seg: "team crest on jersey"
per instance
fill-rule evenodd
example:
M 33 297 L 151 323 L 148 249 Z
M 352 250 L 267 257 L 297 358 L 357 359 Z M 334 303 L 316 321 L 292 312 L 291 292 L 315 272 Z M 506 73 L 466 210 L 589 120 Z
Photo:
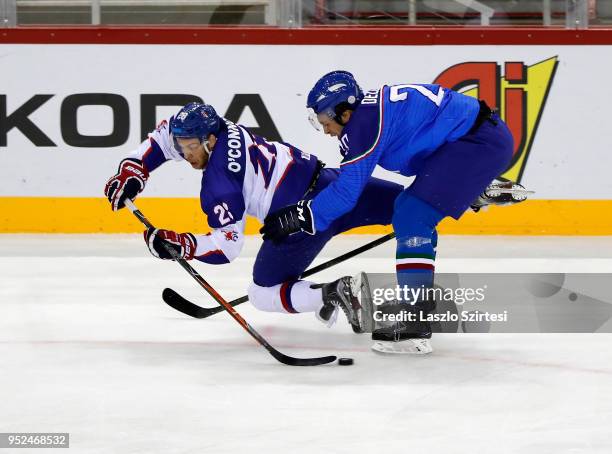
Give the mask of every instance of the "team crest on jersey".
M 226 241 L 231 241 L 236 242 L 238 238 L 238 234 L 236 231 L 232 230 L 228 230 L 222 229 L 222 232 Z
M 555 56 L 529 66 L 521 61 L 504 62 L 504 76 L 501 76 L 501 64 L 494 62 L 466 62 L 455 65 L 442 72 L 433 82 L 470 96 L 483 100 L 491 107 L 498 108 L 500 116 L 507 124 L 513 135 L 515 146 L 512 162 L 501 176 L 519 183 L 524 172 L 529 154 L 558 65 L 558 57 Z

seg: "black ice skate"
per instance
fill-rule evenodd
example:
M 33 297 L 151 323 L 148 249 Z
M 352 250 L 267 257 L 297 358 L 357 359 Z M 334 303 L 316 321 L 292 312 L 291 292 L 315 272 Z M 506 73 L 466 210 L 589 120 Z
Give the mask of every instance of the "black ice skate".
M 529 194 L 533 194 L 535 191 L 528 191 L 520 184 L 509 181 L 493 181 L 485 190 L 470 206 L 477 213 L 480 209 L 489 205 L 509 205 L 518 203 L 526 200 Z
M 323 305 L 317 315 L 319 319 L 330 326 L 336 320 L 338 307 L 344 312 L 350 325 L 355 333 L 359 333 L 363 332 L 361 320 L 361 309 L 359 302 L 352 289 L 352 278 L 348 275 L 333 282 L 322 285 Z

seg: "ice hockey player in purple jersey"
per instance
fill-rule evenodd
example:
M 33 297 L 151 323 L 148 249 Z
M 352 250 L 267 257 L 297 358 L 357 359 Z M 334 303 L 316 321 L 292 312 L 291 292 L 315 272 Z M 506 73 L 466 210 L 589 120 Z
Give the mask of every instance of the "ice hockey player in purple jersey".
M 494 178 L 507 168 L 512 156 L 513 140 L 507 125 L 483 102 L 434 84 L 413 84 L 387 85 L 364 93 L 350 72 L 334 71 L 319 79 L 310 92 L 307 101 L 312 123 L 327 134 L 338 138 L 342 159 L 340 176 L 311 200 L 303 200 L 269 215 L 262 230 L 264 237 L 278 240 L 296 232 L 319 234 L 327 229 L 339 217 L 353 209 L 376 165 L 406 176 L 416 176 L 413 182 L 395 201 L 392 221 L 397 240 L 396 253 L 396 273 L 400 288 L 419 289 L 432 288 L 433 282 L 437 224 L 445 217 L 459 218 Z M 381 323 L 372 333 L 373 347 L 376 352 L 425 354 L 431 352 L 431 326 L 426 316 L 435 309 L 435 302 L 430 297 L 413 300 L 393 300 L 379 307 L 382 319 L 395 320 L 390 315 L 400 314 L 400 322 Z
M 225 264 L 237 258 L 243 246 L 246 216 L 250 215 L 262 221 L 268 213 L 313 197 L 338 178 L 339 170 L 327 168 L 315 157 L 287 143 L 271 142 L 250 132 L 247 128 L 219 117 L 211 105 L 193 103 L 184 107 L 174 116 L 160 124 L 133 154 L 120 163 L 118 172 L 106 184 L 105 193 L 114 211 L 123 208 L 126 197 L 133 200 L 144 188 L 151 172 L 168 160 L 188 161 L 194 169 L 203 171 L 200 195 L 201 205 L 212 231 L 205 236 L 151 228 L 144 233 L 147 246 L 154 256 L 163 259 L 171 259 L 161 242 L 169 243 L 186 260 L 194 259 L 211 264 Z M 362 196 L 350 212 L 339 217 L 316 235 L 301 233 L 279 241 L 264 241 L 257 256 L 248 293 L 250 302 L 259 310 L 287 313 L 315 312 L 319 319 L 329 325 L 335 321 L 339 309 L 343 310 L 355 332 L 360 330 L 358 302 L 350 296 L 350 278 L 342 278 L 332 283 L 317 285 L 299 278 L 323 247 L 334 235 L 358 226 L 391 223 L 394 199 L 402 192 L 404 186 L 374 178 L 368 178 L 364 185 Z

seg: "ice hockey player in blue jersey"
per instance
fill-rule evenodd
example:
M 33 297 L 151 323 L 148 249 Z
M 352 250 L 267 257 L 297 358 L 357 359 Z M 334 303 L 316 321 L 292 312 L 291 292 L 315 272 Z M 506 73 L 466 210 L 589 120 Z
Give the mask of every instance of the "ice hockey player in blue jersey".
M 161 242 L 169 243 L 186 260 L 194 259 L 211 264 L 225 264 L 238 257 L 244 242 L 246 216 L 250 215 L 262 221 L 271 212 L 317 195 L 338 178 L 340 171 L 324 167 L 317 158 L 287 143 L 271 142 L 250 132 L 247 128 L 219 117 L 211 105 L 193 103 L 184 107 L 174 116 L 160 124 L 134 153 L 120 163 L 118 172 L 106 184 L 105 193 L 114 211 L 123 208 L 126 197 L 133 200 L 144 188 L 150 174 L 167 160 L 188 161 L 194 169 L 202 171 L 200 198 L 202 211 L 206 214 L 211 231 L 207 236 L 151 228 L 144 233 L 147 246 L 154 256 L 163 259 L 171 259 Z M 358 303 L 351 295 L 349 277 L 322 286 L 298 279 L 327 242 L 335 235 L 358 226 L 391 223 L 394 199 L 404 190 L 402 185 L 370 177 L 364 184 L 362 195 L 349 213 L 342 214 L 315 235 L 300 233 L 277 242 L 265 240 L 257 256 L 248 293 L 250 302 L 259 310 L 287 313 L 315 312 L 319 319 L 329 325 L 335 321 L 339 309 L 343 310 L 355 332 L 360 330 Z
M 334 221 L 353 209 L 376 166 L 408 176 L 415 176 L 413 183 L 395 200 L 392 222 L 397 239 L 396 254 L 396 273 L 400 288 L 427 289 L 433 285 L 435 250 L 437 240 L 436 227 L 444 217 L 459 218 L 494 178 L 501 174 L 511 162 L 513 139 L 507 126 L 485 103 L 434 84 L 413 84 L 387 85 L 364 93 L 350 72 L 334 71 L 320 78 L 309 93 L 307 101 L 312 123 L 327 134 L 338 138 L 342 158 L 340 176 L 314 197 L 284 208 L 268 216 L 262 231 L 264 237 L 277 240 L 299 232 L 316 235 L 327 230 Z M 412 317 L 405 314 L 403 322 L 382 324 L 372 332 L 373 348 L 376 352 L 425 354 L 431 352 L 431 327 L 426 315 L 435 309 L 435 302 L 428 298 L 420 298 L 415 301 L 394 300 L 379 307 L 384 314 L 413 313 Z

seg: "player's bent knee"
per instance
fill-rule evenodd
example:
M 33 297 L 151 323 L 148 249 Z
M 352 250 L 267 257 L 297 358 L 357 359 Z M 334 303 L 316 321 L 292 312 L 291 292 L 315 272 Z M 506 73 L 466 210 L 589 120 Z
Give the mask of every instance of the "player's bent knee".
M 279 292 L 280 284 L 272 287 L 265 287 L 257 285 L 254 281 L 248 286 L 248 292 L 249 300 L 254 307 L 259 310 L 269 312 L 279 312 L 276 302 L 279 297 Z

